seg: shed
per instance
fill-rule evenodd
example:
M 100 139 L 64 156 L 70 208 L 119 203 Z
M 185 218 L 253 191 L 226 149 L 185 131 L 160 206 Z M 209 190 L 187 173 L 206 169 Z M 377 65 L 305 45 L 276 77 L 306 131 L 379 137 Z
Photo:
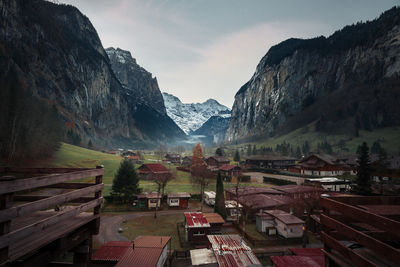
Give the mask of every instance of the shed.
M 206 236 L 210 228 L 210 225 L 203 213 L 199 212 L 186 212 L 184 213 L 185 219 L 185 224 L 186 238 L 188 242 L 199 243 L 204 243 L 208 240 Z
M 177 193 L 172 193 L 168 194 L 167 202 L 169 207 L 184 208 L 188 208 L 188 201 L 191 196 L 189 193 L 183 192 L 179 192 Z
M 159 208 L 161 203 L 161 197 L 162 199 L 161 193 L 153 192 L 152 193 L 148 193 L 140 194 L 137 196 L 138 200 L 138 208 L 146 208 L 150 209 L 158 207 L 157 206 L 157 204 Z

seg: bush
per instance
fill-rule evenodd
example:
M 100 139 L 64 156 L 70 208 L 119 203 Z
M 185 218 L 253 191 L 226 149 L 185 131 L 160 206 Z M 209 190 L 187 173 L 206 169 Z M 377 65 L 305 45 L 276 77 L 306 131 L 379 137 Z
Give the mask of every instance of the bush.
M 266 177 L 264 176 L 263 178 L 263 182 L 266 183 L 277 185 L 288 185 L 297 184 L 294 182 L 276 178 Z

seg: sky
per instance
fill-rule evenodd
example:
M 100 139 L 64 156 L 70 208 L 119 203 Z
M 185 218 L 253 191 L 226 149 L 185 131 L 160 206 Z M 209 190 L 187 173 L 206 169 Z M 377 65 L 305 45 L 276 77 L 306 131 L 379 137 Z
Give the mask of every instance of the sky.
M 400 0 L 240 0 L 89 0 L 59 0 L 59 2 L 73 5 L 89 18 L 96 29 L 104 47 L 111 47 L 129 50 L 138 63 L 156 77 L 161 91 L 170 93 L 178 97 L 184 103 L 204 102 L 211 97 L 231 109 L 237 90 L 251 78 L 258 63 L 270 47 L 289 38 L 310 38 L 323 35 L 328 36 L 344 26 L 361 21 L 371 20 L 377 17 L 384 11 L 396 5 L 400 5 Z

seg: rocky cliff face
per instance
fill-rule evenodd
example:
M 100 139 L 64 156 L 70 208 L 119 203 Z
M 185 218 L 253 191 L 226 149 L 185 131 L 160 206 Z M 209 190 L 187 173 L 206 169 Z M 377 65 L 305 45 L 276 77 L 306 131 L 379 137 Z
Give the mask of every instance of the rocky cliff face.
M 157 88 L 155 79 L 149 79 L 148 83 L 153 90 L 146 91 L 142 100 L 135 101 L 139 98 L 142 78 L 136 78 L 136 87 L 130 85 L 130 79 L 121 79 L 122 84 L 135 90 L 135 94 L 132 98 L 116 77 L 112 69 L 107 55 L 102 46 L 96 31 L 88 19 L 74 7 L 37 0 L 33 1 L 11 0 L 0 2 L 0 45 L 1 57 L 0 72 L 7 73 L 11 68 L 16 69 L 20 80 L 24 82 L 31 90 L 33 95 L 55 105 L 67 125 L 73 128 L 85 138 L 91 138 L 95 144 L 112 145 L 135 145 L 143 144 L 151 140 L 163 140 L 183 136 L 182 132 L 165 114 L 162 103 L 155 104 L 154 108 L 145 105 L 145 99 Z M 145 118 L 140 116 L 149 116 L 155 118 L 165 126 L 165 130 L 157 123 L 149 125 L 144 124 Z
M 194 130 L 193 135 L 202 135 L 208 137 L 212 137 L 213 143 L 217 144 L 223 141 L 224 141 L 226 132 L 229 126 L 230 119 L 230 115 L 229 113 L 227 114 L 221 114 L 210 117 L 202 126 L 195 131 Z
M 400 99 L 399 83 L 400 85 L 400 8 L 393 8 L 374 21 L 345 27 L 328 38 L 322 37 L 308 40 L 290 39 L 272 47 L 259 63 L 253 77 L 237 92 L 232 110 L 232 116 L 225 140 L 231 141 L 247 137 L 275 135 L 293 130 L 316 120 L 319 131 L 348 133 L 356 129 L 367 129 L 400 124 L 400 109 L 397 103 Z

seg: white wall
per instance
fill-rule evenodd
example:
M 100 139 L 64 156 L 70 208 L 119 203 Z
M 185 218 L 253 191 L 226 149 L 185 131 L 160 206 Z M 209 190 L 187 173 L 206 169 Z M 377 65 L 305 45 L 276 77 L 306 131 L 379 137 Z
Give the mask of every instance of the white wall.
M 159 259 L 159 261 L 158 261 L 156 266 L 159 267 L 163 267 L 166 261 L 168 254 L 167 255 L 168 249 L 168 242 L 167 244 L 164 248 Z
M 286 238 L 293 238 L 302 237 L 303 235 L 303 229 L 302 231 L 303 224 L 293 224 L 287 225 L 282 222 L 279 220 L 275 220 L 276 224 L 277 224 L 276 227 L 279 234 Z

